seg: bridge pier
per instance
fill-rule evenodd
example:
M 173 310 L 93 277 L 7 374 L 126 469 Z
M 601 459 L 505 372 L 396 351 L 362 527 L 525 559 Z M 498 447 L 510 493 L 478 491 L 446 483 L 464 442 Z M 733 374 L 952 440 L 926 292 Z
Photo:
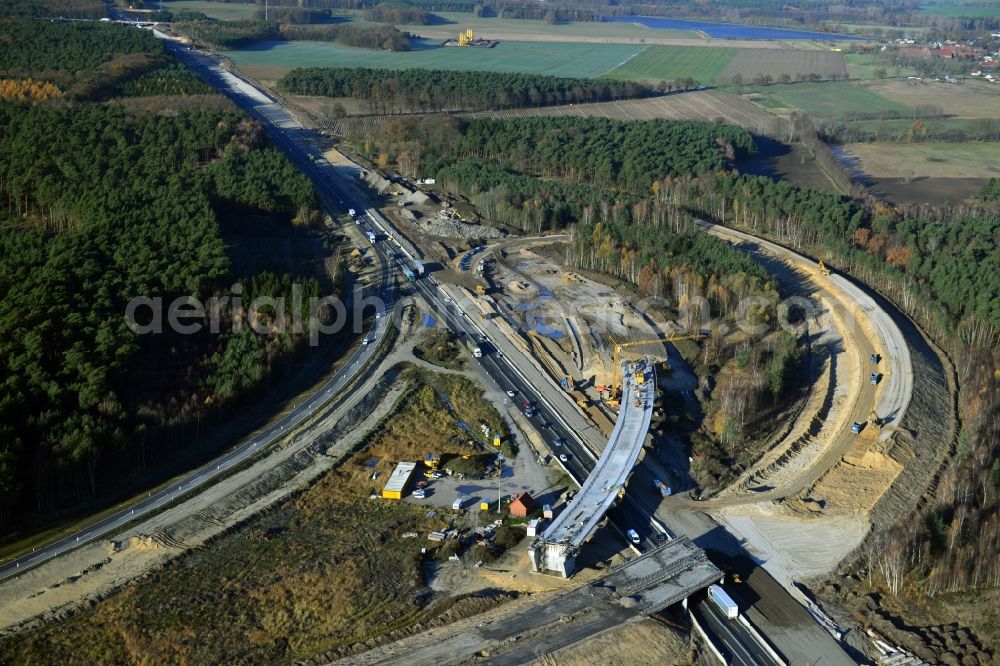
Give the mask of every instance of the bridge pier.
M 572 549 L 567 544 L 549 543 L 539 540 L 532 544 L 528 549 L 532 572 L 537 573 L 555 573 L 564 578 L 568 578 L 575 568 L 576 549 Z

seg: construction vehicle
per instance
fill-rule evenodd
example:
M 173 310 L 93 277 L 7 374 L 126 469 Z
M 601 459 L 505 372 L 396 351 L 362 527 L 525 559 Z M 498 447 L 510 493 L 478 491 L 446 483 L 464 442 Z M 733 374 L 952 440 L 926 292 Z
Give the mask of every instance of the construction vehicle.
M 825 264 L 822 260 L 819 260 L 818 267 L 822 275 L 826 276 L 830 276 L 831 271 Z
M 376 241 L 376 237 L 375 233 L 371 231 L 366 231 L 366 235 L 370 243 L 374 245 Z
M 434 453 L 425 455 L 424 464 L 429 470 L 437 470 L 440 465 L 441 458 L 440 454 Z
M 870 414 L 868 420 L 868 425 L 874 428 L 880 428 L 883 424 L 883 420 L 878 416 L 876 411 L 873 409 Z
M 658 479 L 654 479 L 652 482 L 653 487 L 659 491 L 662 497 L 667 497 L 672 494 L 672 490 L 670 486 L 666 484 L 662 481 Z
M 641 340 L 622 343 L 614 342 L 613 364 L 612 371 L 612 380 L 610 384 L 610 392 L 612 396 L 610 400 L 615 400 L 614 395 L 617 390 L 620 395 L 621 383 L 621 356 L 623 351 L 633 347 L 655 344 L 663 345 L 686 339 L 698 340 L 705 336 L 700 333 L 679 335 L 673 332 L 667 337 Z
M 563 375 L 560 380 L 560 385 L 564 390 L 568 392 L 575 389 L 575 381 L 569 376 Z
M 475 287 L 476 292 L 479 296 L 483 296 L 486 292 L 486 288 L 483 284 L 479 283 L 477 283 Z
M 416 277 L 413 271 L 408 267 L 403 268 L 404 274 L 409 282 L 415 282 Z

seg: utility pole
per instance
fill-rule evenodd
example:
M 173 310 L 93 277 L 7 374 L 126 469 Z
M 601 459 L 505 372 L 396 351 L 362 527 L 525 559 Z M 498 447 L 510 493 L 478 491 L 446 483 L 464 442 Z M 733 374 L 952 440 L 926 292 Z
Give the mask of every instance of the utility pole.
M 498 465 L 498 516 L 501 512 L 502 494 L 502 469 L 504 458 L 502 452 L 499 452 L 497 461 Z
M 268 0 L 265 0 L 265 22 L 267 22 L 268 18 Z

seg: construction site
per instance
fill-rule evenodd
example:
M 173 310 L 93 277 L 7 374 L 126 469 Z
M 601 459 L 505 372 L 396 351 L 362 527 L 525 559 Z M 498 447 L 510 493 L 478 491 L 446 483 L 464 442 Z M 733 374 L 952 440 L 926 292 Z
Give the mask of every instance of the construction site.
M 442 46 L 451 47 L 491 48 L 499 44 L 499 40 L 486 39 L 479 37 L 475 37 L 473 30 L 469 28 L 458 35 L 458 38 L 449 38 L 442 42 Z

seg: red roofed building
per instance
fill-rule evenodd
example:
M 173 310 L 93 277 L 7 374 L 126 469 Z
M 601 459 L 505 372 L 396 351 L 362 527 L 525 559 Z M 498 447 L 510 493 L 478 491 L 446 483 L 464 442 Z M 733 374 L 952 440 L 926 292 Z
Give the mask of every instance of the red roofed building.
M 534 506 L 533 500 L 528 493 L 523 493 L 515 498 L 509 507 L 509 512 L 511 516 L 516 517 L 526 518 Z

